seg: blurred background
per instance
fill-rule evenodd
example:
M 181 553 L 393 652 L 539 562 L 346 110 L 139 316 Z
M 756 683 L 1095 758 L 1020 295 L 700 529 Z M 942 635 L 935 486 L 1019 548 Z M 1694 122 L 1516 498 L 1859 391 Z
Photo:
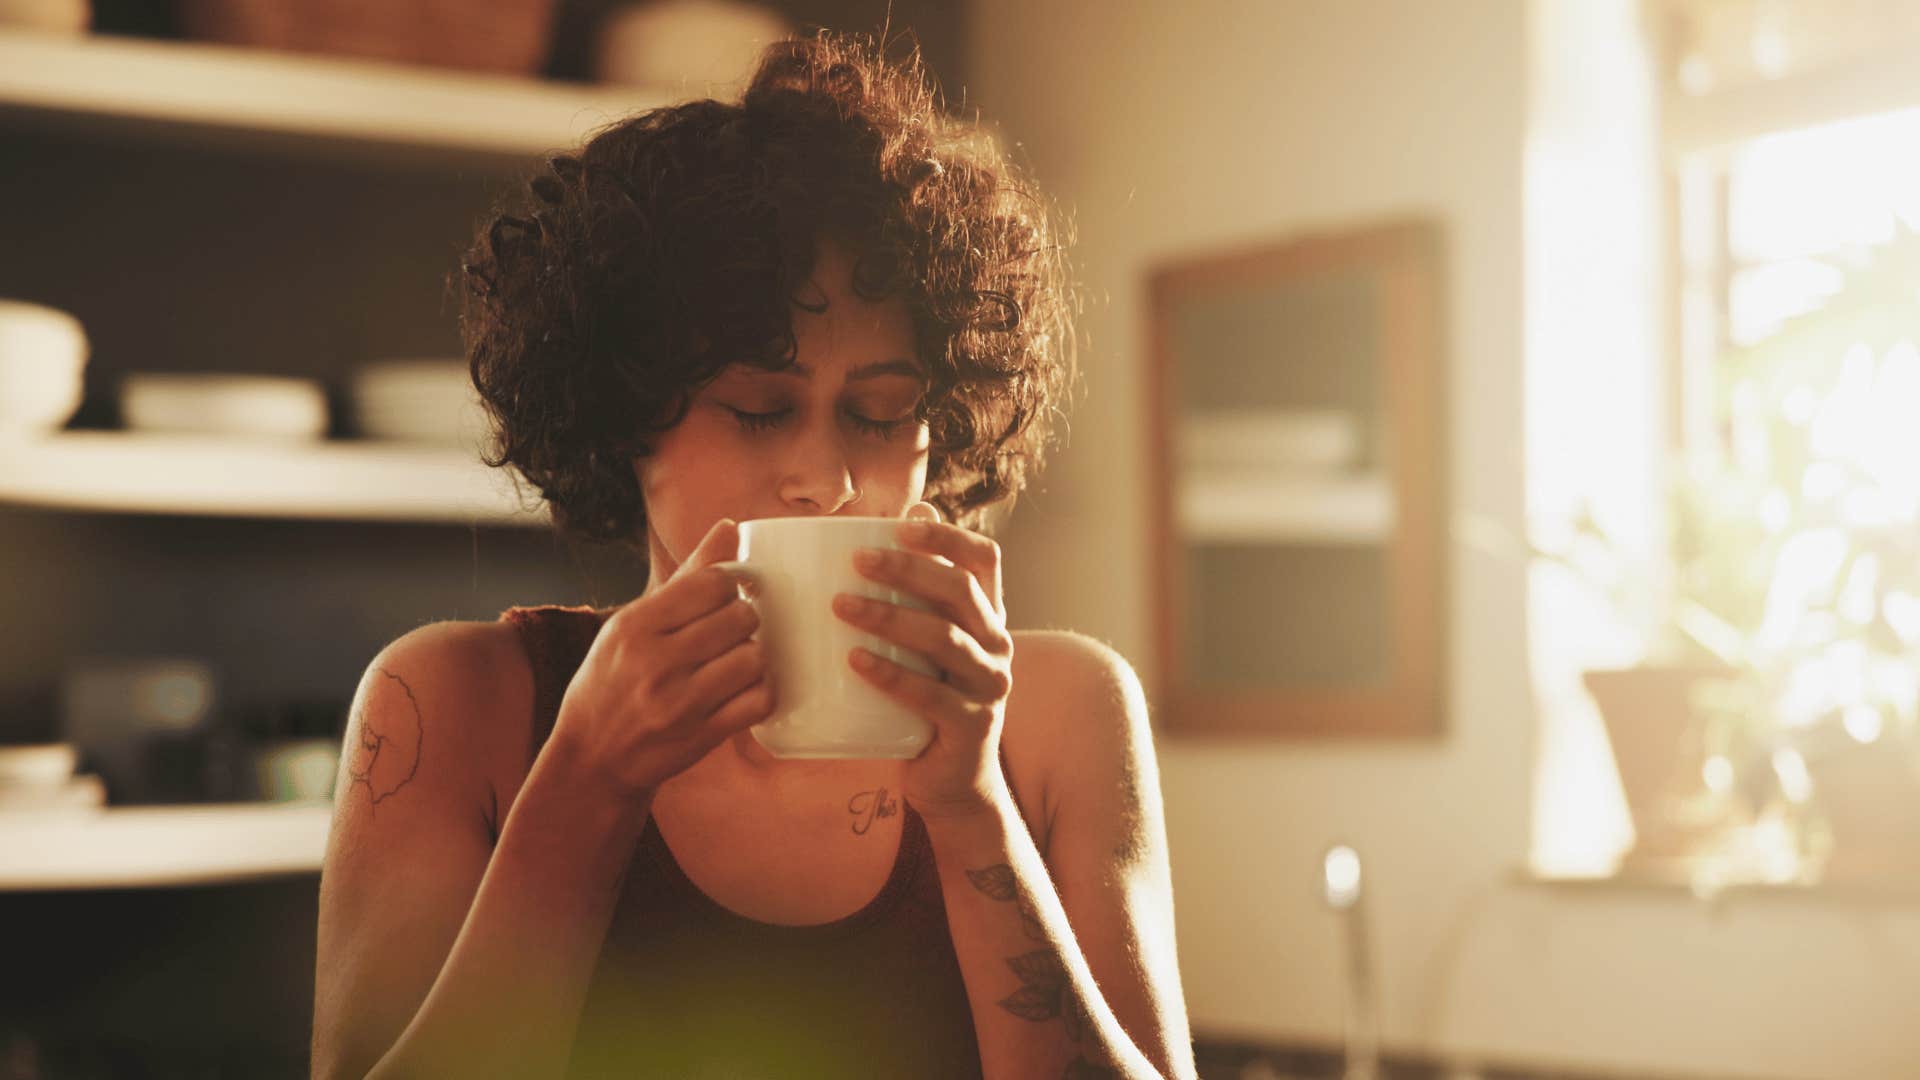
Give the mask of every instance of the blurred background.
M 1074 221 L 1086 373 L 1065 448 L 998 531 L 1013 625 L 1070 627 L 1112 643 L 1140 671 L 1155 717 L 1187 1000 L 1204 1077 L 1920 1077 L 1910 1003 L 1920 992 L 1920 256 L 1920 0 L 1303 0 L 1145 5 L 887 0 L 407 0 L 0 0 L 0 1046 L 0 1076 L 305 1076 L 316 884 L 348 698 L 383 644 L 433 619 L 492 619 L 513 603 L 620 603 L 646 580 L 624 555 L 555 540 L 534 497 L 478 465 L 447 277 L 490 199 L 606 120 L 692 95 L 734 92 L 756 48 L 789 28 L 910 32 L 952 107 L 982 120 Z

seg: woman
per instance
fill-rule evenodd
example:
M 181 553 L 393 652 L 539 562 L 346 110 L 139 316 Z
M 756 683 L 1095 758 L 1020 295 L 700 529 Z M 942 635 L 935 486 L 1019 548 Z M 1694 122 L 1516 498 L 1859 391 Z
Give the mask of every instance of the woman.
M 495 419 L 495 456 L 537 484 L 563 530 L 644 550 L 651 576 L 641 596 L 616 608 L 515 607 L 493 623 L 435 623 L 402 636 L 372 661 L 355 697 L 322 883 L 313 1062 L 315 1076 L 1010 1077 L 1195 1075 L 1175 958 L 1164 826 L 1144 701 L 1132 669 L 1114 651 L 1076 634 L 1007 630 L 997 545 L 978 531 L 986 510 L 1013 499 L 1041 460 L 1053 414 L 1073 375 L 1066 263 L 1045 208 L 990 143 L 940 112 L 915 59 L 894 67 L 870 41 L 824 34 L 770 46 L 740 104 L 701 100 L 616 123 L 530 184 L 525 207 L 493 218 L 462 268 L 470 296 L 463 324 L 476 384 Z M 913 761 L 778 761 L 747 732 L 776 705 L 748 607 L 717 562 L 737 556 L 737 520 L 816 513 L 904 518 L 900 552 L 861 573 L 929 600 L 932 612 L 881 604 L 837 616 L 932 658 L 937 680 L 856 652 L 854 670 L 934 723 L 935 740 Z

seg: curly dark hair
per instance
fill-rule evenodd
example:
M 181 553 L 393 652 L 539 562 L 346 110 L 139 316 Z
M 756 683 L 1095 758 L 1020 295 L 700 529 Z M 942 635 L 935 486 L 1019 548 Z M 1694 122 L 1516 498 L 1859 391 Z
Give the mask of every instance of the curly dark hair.
M 493 421 L 487 465 L 513 465 L 545 498 L 563 535 L 645 548 L 646 509 L 631 464 L 686 415 L 692 395 L 734 361 L 778 371 L 795 363 L 791 305 L 825 238 L 845 244 L 854 255 L 853 287 L 863 298 L 903 297 L 930 381 L 917 413 L 931 431 L 926 496 L 952 522 L 978 530 L 989 506 L 1015 499 L 1041 466 L 1075 379 L 1077 292 L 1069 282 L 1064 225 L 1027 177 L 978 125 L 948 115 L 924 73 L 917 45 L 897 64 L 873 38 L 823 31 L 768 45 L 739 103 L 698 99 L 637 114 L 599 130 L 576 152 L 557 156 L 483 222 L 459 271 L 465 285 L 460 324 L 473 380 Z

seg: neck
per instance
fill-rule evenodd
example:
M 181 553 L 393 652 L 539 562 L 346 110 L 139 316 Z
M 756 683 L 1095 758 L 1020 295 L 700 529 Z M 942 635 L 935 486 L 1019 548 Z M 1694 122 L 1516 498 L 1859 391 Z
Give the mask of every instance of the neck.
M 648 596 L 654 593 L 671 578 L 678 565 L 670 556 L 649 521 L 647 527 L 647 556 L 648 578 L 640 596 Z

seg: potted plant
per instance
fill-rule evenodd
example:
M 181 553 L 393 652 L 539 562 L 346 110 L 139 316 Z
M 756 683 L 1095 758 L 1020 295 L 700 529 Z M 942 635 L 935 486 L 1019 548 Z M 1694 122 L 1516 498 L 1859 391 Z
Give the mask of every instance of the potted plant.
M 1920 427 L 1909 416 L 1920 397 L 1920 248 L 1908 233 L 1879 249 L 1835 257 L 1841 286 L 1827 301 L 1724 357 L 1718 368 L 1723 440 L 1678 476 L 1668 501 L 1670 575 L 1658 589 L 1590 515 L 1580 515 L 1564 548 L 1542 554 L 1567 564 L 1626 611 L 1658 603 L 1660 629 L 1644 663 L 1631 668 L 1588 672 L 1585 681 L 1602 712 L 1638 839 L 1631 858 L 1691 858 L 1726 849 L 1742 828 L 1768 822 L 1802 865 L 1764 874 L 1797 877 L 1822 867 L 1828 878 L 1920 876 L 1920 536 Z
M 1636 839 L 1626 861 L 1644 865 L 1690 862 L 1724 847 L 1731 831 L 1750 822 L 1759 802 L 1751 782 L 1755 760 L 1766 757 L 1767 729 L 1751 705 L 1753 686 L 1739 659 L 1737 622 L 1753 605 L 1755 571 L 1721 554 L 1737 550 L 1746 520 L 1709 476 L 1695 475 L 1672 484 L 1668 504 L 1670 576 L 1661 582 L 1587 511 L 1577 514 L 1564 546 L 1535 553 L 1570 568 L 1581 581 L 1601 591 L 1619 614 L 1653 628 L 1643 659 L 1630 666 L 1587 670 L 1582 681 L 1599 710 Z
M 1824 876 L 1835 879 L 1920 875 L 1920 441 L 1912 413 L 1920 393 L 1920 245 L 1906 232 L 1887 245 L 1834 257 L 1840 285 L 1832 297 L 1749 346 L 1731 352 L 1721 367 L 1722 414 L 1729 418 L 1724 474 L 1759 495 L 1751 506 L 1764 534 L 1753 538 L 1748 557 L 1771 569 L 1760 603 L 1740 620 L 1740 661 L 1763 689 L 1767 716 L 1780 732 L 1779 756 L 1791 773 L 1795 757 L 1806 767 L 1804 791 L 1782 775 L 1788 796 L 1799 795 L 1832 835 Z

